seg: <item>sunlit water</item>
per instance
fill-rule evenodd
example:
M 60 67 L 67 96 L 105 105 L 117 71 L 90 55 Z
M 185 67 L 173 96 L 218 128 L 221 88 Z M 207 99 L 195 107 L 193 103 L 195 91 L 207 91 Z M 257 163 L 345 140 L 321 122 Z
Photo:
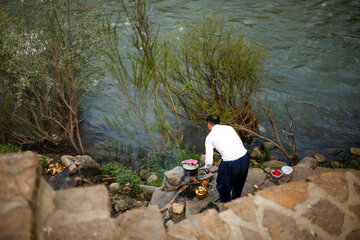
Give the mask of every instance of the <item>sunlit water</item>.
M 231 0 L 227 1 L 211 0 L 164 0 L 152 2 L 154 20 L 160 25 L 160 34 L 167 34 L 184 29 L 182 21 L 195 18 L 205 11 L 214 11 L 224 16 L 227 22 L 235 25 L 238 30 L 253 39 L 257 39 L 258 44 L 268 48 L 270 57 L 266 60 L 266 67 L 268 74 L 261 88 L 261 97 L 266 96 L 272 105 L 271 113 L 280 127 L 289 125 L 288 119 L 284 107 L 286 103 L 295 119 L 295 131 L 302 157 L 306 154 L 308 150 L 325 153 L 327 148 L 360 146 L 360 1 L 356 0 L 305 1 L 301 0 Z M 105 141 L 121 142 L 122 137 L 106 125 L 103 115 L 107 114 L 112 115 L 115 111 L 115 105 L 97 91 L 84 99 L 88 107 L 83 111 L 84 122 L 82 126 L 82 131 L 86 148 L 91 153 L 100 153 Z M 106 79 L 99 82 L 97 86 L 103 89 L 108 93 L 114 93 L 116 88 Z M 203 139 L 188 133 L 188 138 L 197 138 L 197 144 L 201 149 Z M 266 134 L 270 134 L 269 124 L 262 122 L 267 130 Z

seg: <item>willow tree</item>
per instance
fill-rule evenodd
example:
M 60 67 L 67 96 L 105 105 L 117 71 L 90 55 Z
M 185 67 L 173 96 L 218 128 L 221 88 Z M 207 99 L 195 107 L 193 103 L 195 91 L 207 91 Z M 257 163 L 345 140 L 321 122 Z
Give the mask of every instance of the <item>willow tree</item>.
M 117 113 L 114 117 L 105 116 L 109 125 L 121 133 L 129 137 L 134 143 L 147 151 L 161 153 L 165 153 L 169 146 L 175 145 L 176 147 L 180 147 L 183 139 L 183 131 L 181 121 L 177 114 L 176 106 L 169 89 L 168 82 L 163 79 L 166 75 L 167 49 L 163 47 L 158 38 L 158 32 L 150 20 L 150 9 L 146 1 L 132 1 L 134 2 L 121 1 L 121 8 L 110 18 L 105 21 L 102 27 L 100 34 L 105 47 L 103 50 L 106 56 L 103 62 L 107 73 L 110 78 L 116 85 L 117 92 L 116 96 L 107 95 L 112 98 L 117 105 Z M 167 106 L 170 111 L 166 109 L 164 101 L 168 102 Z M 169 115 L 174 112 L 174 117 Z
M 171 61 L 172 70 L 168 79 L 171 92 L 179 106 L 179 110 L 183 117 L 192 121 L 197 124 L 203 124 L 207 115 L 212 114 L 217 114 L 221 116 L 222 122 L 236 126 L 242 126 L 253 130 L 257 123 L 254 111 L 254 107 L 251 101 L 253 95 L 258 89 L 258 87 L 264 75 L 263 65 L 263 61 L 266 55 L 262 49 L 251 41 L 246 40 L 245 36 L 240 33 L 233 26 L 227 26 L 223 18 L 218 17 L 213 14 L 206 14 L 202 18 L 186 24 L 184 30 L 179 36 L 179 40 L 168 43 L 174 47 L 172 51 L 174 55 Z M 239 131 L 243 138 L 251 136 L 244 131 Z
M 98 53 L 96 49 L 100 43 L 96 32 L 97 16 L 94 11 L 93 5 L 84 5 L 73 0 L 59 0 L 25 1 L 16 0 L 11 3 L 8 11 L 2 10 L 2 18 L 7 20 L 0 22 L 1 37 L 0 86 L 2 107 L 0 109 L 1 120 L 0 130 L 7 142 L 34 148 L 35 147 L 44 152 L 55 152 L 62 151 L 84 153 L 79 128 L 80 121 L 79 112 L 81 107 L 80 98 L 91 85 L 93 80 L 99 76 L 99 68 L 94 64 L 94 60 Z

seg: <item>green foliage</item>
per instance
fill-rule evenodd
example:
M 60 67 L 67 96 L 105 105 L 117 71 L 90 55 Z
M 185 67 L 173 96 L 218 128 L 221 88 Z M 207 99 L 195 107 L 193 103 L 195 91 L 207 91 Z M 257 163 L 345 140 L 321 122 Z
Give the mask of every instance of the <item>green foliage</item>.
M 47 163 L 46 158 L 47 160 L 47 157 L 42 155 L 38 155 L 39 162 L 42 169 L 43 171 L 44 169 L 44 168 Z
M 103 51 L 106 57 L 103 60 L 104 66 L 110 78 L 116 85 L 119 93 L 116 97 L 110 96 L 118 106 L 118 115 L 112 118 L 106 117 L 107 124 L 122 134 L 126 134 L 134 143 L 147 151 L 155 151 L 159 153 L 166 151 L 168 146 L 172 144 L 180 146 L 182 141 L 183 135 L 182 128 L 179 120 L 177 128 L 165 111 L 162 89 L 166 89 L 161 78 L 160 66 L 163 61 L 158 44 L 157 33 L 151 26 L 149 20 L 149 13 L 151 12 L 145 1 L 134 1 L 130 3 L 122 1 L 121 8 L 117 13 L 119 15 L 110 17 L 104 23 L 99 34 L 103 41 L 105 47 Z M 119 44 L 127 46 L 125 47 L 119 48 Z M 129 25 L 123 23 L 129 21 Z
M 228 27 L 223 19 L 218 17 L 214 14 L 208 14 L 190 23 L 186 23 L 185 31 L 180 36 L 179 40 L 172 44 L 175 55 L 170 63 L 172 68 L 170 72 L 169 83 L 170 89 L 179 104 L 181 114 L 192 121 L 197 124 L 202 124 L 207 116 L 211 114 L 218 114 L 224 123 L 232 125 L 242 126 L 252 129 L 256 126 L 256 121 L 250 97 L 256 92 L 264 74 L 263 66 L 262 64 L 265 57 L 265 52 L 252 41 L 246 40 L 245 36 L 238 32 L 234 27 Z
M 60 0 L 26 1 L 16 0 L 11 2 L 8 9 L 0 9 L 0 31 L 1 36 L 0 47 L 0 88 L 1 100 L 4 107 L 0 108 L 0 130 L 9 141 L 29 146 L 42 145 L 45 152 L 61 146 L 80 153 L 84 152 L 80 138 L 78 113 L 81 107 L 80 98 L 101 74 L 100 68 L 95 64 L 95 60 L 99 53 L 96 48 L 101 45 L 96 31 L 98 13 L 91 7 L 82 7 L 72 0 Z M 11 13 L 14 17 L 8 16 L 7 12 Z
M 125 168 L 121 163 L 114 162 L 110 162 L 101 165 L 103 173 L 109 174 L 114 177 L 115 177 L 118 183 L 123 187 L 126 183 L 130 183 L 132 185 L 137 185 L 142 183 L 142 182 L 139 176 L 134 172 L 130 170 Z
M 254 164 L 253 162 L 250 162 L 249 168 L 259 168 L 263 170 L 268 167 L 265 163 L 261 162 L 263 163 Z
M 9 153 L 22 151 L 21 150 L 19 146 L 17 146 L 10 144 L 6 145 L 0 144 L 0 153 Z
M 265 147 L 264 150 L 264 156 L 266 160 L 270 159 L 270 155 L 272 150 L 273 149 Z
M 359 158 L 355 158 L 349 161 L 343 161 L 342 163 L 336 162 L 331 162 L 329 166 L 334 169 L 336 168 L 349 169 L 353 169 L 360 170 L 360 160 Z

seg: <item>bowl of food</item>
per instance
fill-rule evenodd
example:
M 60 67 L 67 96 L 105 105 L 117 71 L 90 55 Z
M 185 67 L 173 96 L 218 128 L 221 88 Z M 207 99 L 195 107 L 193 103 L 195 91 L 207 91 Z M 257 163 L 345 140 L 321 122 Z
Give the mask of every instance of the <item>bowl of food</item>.
M 199 187 L 195 189 L 196 198 L 200 200 L 204 199 L 206 196 L 207 192 L 207 188 L 202 186 L 199 186 Z
M 284 173 L 280 170 L 274 169 L 276 170 L 272 170 L 271 173 L 271 175 L 275 178 L 280 178 L 283 174 Z

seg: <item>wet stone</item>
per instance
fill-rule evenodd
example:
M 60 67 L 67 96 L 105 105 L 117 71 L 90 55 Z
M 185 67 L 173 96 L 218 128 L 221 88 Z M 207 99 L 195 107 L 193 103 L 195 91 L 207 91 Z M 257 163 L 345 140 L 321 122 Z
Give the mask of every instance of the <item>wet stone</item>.
M 322 229 L 330 234 L 336 235 L 340 235 L 341 233 L 341 229 L 344 222 L 344 215 L 339 208 L 338 208 L 327 200 L 322 200 L 312 206 L 304 216 L 311 220 L 312 222 L 322 228 Z
M 347 182 L 343 173 L 339 172 L 327 172 L 322 174 L 313 176 L 307 179 L 310 181 L 316 184 L 321 188 L 331 195 L 336 198 L 341 202 L 343 202 L 347 201 L 349 194 L 348 189 Z
M 306 190 L 307 188 L 307 183 L 305 182 L 294 182 L 284 185 L 282 185 L 278 187 L 273 187 L 259 192 L 258 195 L 259 195 L 264 198 L 271 200 L 288 208 L 294 210 L 295 206 L 303 202 L 308 199 L 308 194 Z
M 290 217 L 281 214 L 272 210 L 265 209 L 264 213 L 263 226 L 268 229 L 268 232 L 271 238 L 274 239 L 315 239 L 313 235 L 308 231 L 306 230 L 301 231 L 297 226 L 295 220 Z

